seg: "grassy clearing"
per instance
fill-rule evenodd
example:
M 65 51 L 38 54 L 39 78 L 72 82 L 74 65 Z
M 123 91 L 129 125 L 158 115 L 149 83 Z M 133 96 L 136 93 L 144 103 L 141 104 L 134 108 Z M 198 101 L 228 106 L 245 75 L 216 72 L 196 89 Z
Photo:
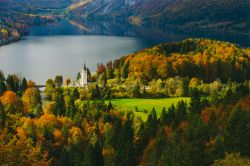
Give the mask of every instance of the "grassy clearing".
M 117 108 L 117 109 L 125 112 L 130 111 L 134 111 L 135 114 L 142 117 L 143 121 L 147 119 L 147 115 L 150 113 L 153 108 L 155 108 L 158 117 L 159 117 L 164 106 L 167 110 L 172 104 L 176 105 L 178 102 L 179 101 L 183 100 L 189 104 L 190 98 L 181 97 L 177 97 L 175 98 L 169 98 L 151 99 L 115 99 L 109 100 L 107 101 L 111 101 L 112 105 Z M 136 111 L 136 106 L 137 108 L 138 111 Z M 146 114 L 145 111 L 143 110 L 147 110 Z

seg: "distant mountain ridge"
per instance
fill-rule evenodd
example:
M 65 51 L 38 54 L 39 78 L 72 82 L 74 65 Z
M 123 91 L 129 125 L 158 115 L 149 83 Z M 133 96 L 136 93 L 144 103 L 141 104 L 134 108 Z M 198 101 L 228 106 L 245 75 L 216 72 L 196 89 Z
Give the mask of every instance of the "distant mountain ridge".
M 196 29 L 215 32 L 214 29 L 224 33 L 224 31 L 250 36 L 250 0 L 0 0 L 0 45 L 19 39 L 20 35 L 28 33 L 29 27 L 35 24 L 43 24 L 49 21 L 54 21 L 53 16 L 66 16 L 74 20 L 88 19 L 115 20 L 120 20 L 129 22 L 133 24 L 144 25 L 154 27 L 158 26 L 162 29 L 177 29 L 183 31 L 192 31 Z
M 250 18 L 249 14 L 250 8 L 250 0 L 182 0 L 93 0 L 89 2 L 89 3 L 74 10 L 70 13 L 75 17 L 89 18 L 96 19 L 127 19 L 134 23 L 158 23 L 163 25 L 170 24 L 174 24 L 192 28 L 193 27 L 203 28 L 220 29 L 224 29 L 232 31 L 242 31 L 249 32 L 250 25 L 249 27 Z

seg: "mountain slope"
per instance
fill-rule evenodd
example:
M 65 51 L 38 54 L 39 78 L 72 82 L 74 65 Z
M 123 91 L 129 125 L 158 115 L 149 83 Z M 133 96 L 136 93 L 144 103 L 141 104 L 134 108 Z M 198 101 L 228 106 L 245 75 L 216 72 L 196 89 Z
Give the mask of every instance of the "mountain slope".
M 84 6 L 79 8 L 71 13 L 74 16 L 79 17 L 99 19 L 128 19 L 134 22 L 150 22 L 164 24 L 171 24 L 184 25 L 188 27 L 211 28 L 224 28 L 230 30 L 240 30 L 249 31 L 249 20 L 250 0 L 190 0 L 101 0 L 93 0 L 93 1 Z
M 0 45 L 6 44 L 19 39 L 22 34 L 27 34 L 29 31 L 29 27 L 35 24 L 43 24 L 50 21 L 54 21 L 53 15 L 61 14 L 65 8 L 73 3 L 77 2 L 79 0 L 0 0 Z

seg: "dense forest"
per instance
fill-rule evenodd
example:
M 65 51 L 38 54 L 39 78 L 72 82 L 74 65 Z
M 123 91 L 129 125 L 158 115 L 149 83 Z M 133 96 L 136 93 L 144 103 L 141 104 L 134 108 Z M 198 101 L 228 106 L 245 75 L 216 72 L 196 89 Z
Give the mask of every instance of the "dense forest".
M 250 50 L 247 48 L 242 48 L 237 45 L 231 43 L 218 41 L 207 39 L 188 39 L 180 42 L 167 44 L 161 44 L 152 48 L 146 49 L 138 52 L 134 54 L 123 57 L 113 62 L 109 62 L 106 66 L 108 75 L 114 75 L 115 70 L 118 69 L 123 78 L 136 79 L 142 82 L 147 83 L 154 79 L 164 79 L 177 76 L 184 77 L 190 77 L 188 78 L 196 77 L 208 83 L 212 82 L 218 79 L 225 83 L 228 79 L 235 81 L 243 81 L 250 78 L 250 68 L 249 64 L 250 56 Z M 100 65 L 100 70 L 103 71 L 103 65 Z
M 19 40 L 22 35 L 27 35 L 29 32 L 31 26 L 45 24 L 49 22 L 53 22 L 56 21 L 56 17 L 51 15 L 53 14 L 48 12 L 50 8 L 64 8 L 68 4 L 69 6 L 70 2 L 66 3 L 64 1 L 63 6 L 59 5 L 60 3 L 55 1 L 51 2 L 39 1 L 26 0 L 21 2 L 13 0 L 0 0 L 0 46 L 4 44 L 7 44 L 11 42 Z
M 88 88 L 74 87 L 72 80 L 57 75 L 54 79 L 48 78 L 44 92 L 39 91 L 34 82 L 13 74 L 6 75 L 0 71 L 0 165 L 39 165 L 43 166 L 50 165 L 86 165 L 90 166 L 111 165 L 120 166 L 135 165 L 164 165 L 175 166 L 212 165 L 216 166 L 229 164 L 234 165 L 250 165 L 250 88 L 249 71 L 250 53 L 248 48 L 241 48 L 234 44 L 204 39 L 189 39 L 178 43 L 162 44 L 155 47 L 143 50 L 133 55 L 126 56 L 105 65 L 99 63 L 95 74 L 88 72 L 89 82 Z M 166 97 L 185 96 L 190 98 L 190 102 L 179 101 L 176 105 L 163 109 L 158 117 L 155 109 L 146 110 L 148 118 L 144 120 L 135 114 L 136 109 L 124 113 L 106 99 L 124 97 L 129 98 L 160 97 L 159 93 Z

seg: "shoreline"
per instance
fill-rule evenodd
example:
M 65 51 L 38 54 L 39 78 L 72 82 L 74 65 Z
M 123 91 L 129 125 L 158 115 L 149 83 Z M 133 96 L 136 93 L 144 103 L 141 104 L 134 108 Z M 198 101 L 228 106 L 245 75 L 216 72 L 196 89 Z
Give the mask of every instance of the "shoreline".
M 8 42 L 0 43 L 0 47 L 8 45 L 14 43 L 19 42 L 21 40 L 22 36 L 19 37 L 19 38 L 12 40 L 6 41 Z
M 241 32 L 233 31 L 217 30 L 210 29 L 212 30 L 205 29 L 201 29 L 197 27 L 196 31 L 199 33 L 210 33 L 217 34 L 226 33 L 234 35 L 248 36 L 249 38 L 250 34 L 250 33 Z M 31 25 L 29 28 L 28 32 L 24 33 L 20 33 L 18 38 L 12 39 L 10 39 L 6 41 L 1 41 L 1 38 L 0 41 L 0 47 L 11 44 L 17 42 L 21 40 L 23 36 L 29 36 L 30 34 L 30 28 L 35 25 Z M 181 33 L 190 33 L 190 28 L 185 27 L 187 26 L 170 25 L 165 26 L 168 28 L 165 28 L 170 30 L 173 29 Z M 73 18 L 71 19 L 67 17 L 60 17 L 58 16 L 53 18 L 56 19 L 52 22 L 56 22 L 60 21 L 61 18 L 66 18 L 69 22 L 86 20 L 93 21 L 102 21 L 106 19 L 82 19 L 78 20 Z M 134 26 L 141 26 L 147 28 L 147 27 L 149 28 L 153 26 L 156 26 L 157 28 L 156 24 L 152 23 L 145 23 L 145 22 L 139 25 L 131 23 L 129 20 L 128 23 Z M 116 22 L 120 22 L 120 20 L 109 19 Z M 45 25 L 48 23 L 43 23 L 38 26 L 41 26 Z M 50 22 L 49 20 L 48 24 Z M 14 37 L 9 37 L 12 38 Z M 201 38 L 203 38 L 202 36 Z M 244 45 L 243 47 L 245 47 Z

